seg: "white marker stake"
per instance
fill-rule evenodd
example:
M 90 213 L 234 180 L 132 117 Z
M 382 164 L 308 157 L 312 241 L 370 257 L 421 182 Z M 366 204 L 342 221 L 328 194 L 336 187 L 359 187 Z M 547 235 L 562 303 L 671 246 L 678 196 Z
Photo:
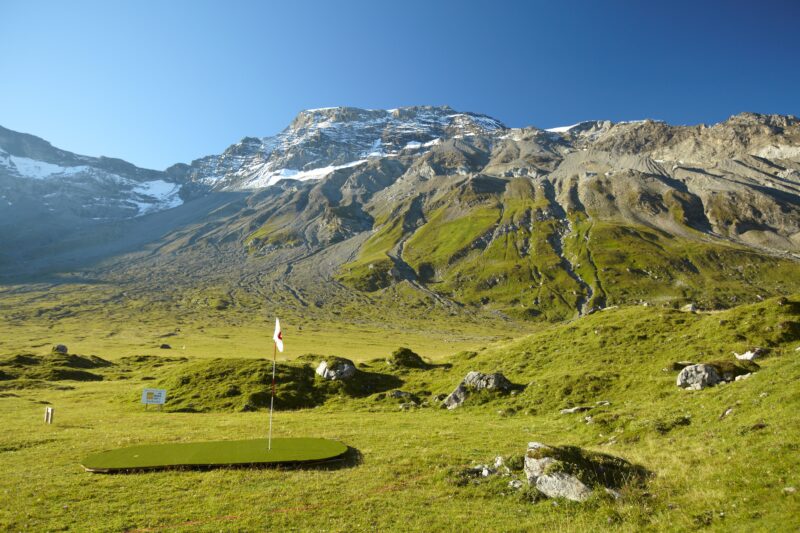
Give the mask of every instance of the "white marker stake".
M 272 386 L 270 408 L 268 446 L 268 450 L 271 451 L 271 446 L 272 424 L 275 389 L 276 361 L 276 355 L 278 350 L 283 351 L 283 345 L 282 332 L 278 318 L 276 318 L 276 323 L 273 337 L 274 343 L 272 378 Z
M 49 406 L 45 408 L 45 423 L 48 424 L 52 424 L 53 420 L 54 408 Z
M 270 407 L 269 427 L 268 446 L 268 451 L 271 451 L 271 443 L 272 427 L 273 411 L 275 388 L 276 362 L 277 344 L 274 344 L 273 366 L 272 373 L 272 389 Z

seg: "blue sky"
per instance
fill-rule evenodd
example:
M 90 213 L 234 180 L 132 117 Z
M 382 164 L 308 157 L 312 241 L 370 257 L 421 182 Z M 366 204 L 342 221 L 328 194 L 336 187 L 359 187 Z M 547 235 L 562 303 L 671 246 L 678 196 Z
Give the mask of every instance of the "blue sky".
M 259 2 L 237 1 L 70 1 L 0 0 L 0 125 L 40 136 L 57 146 L 79 153 L 120 157 L 143 167 L 160 168 L 220 151 L 243 136 L 267 136 L 282 130 L 301 109 L 341 105 L 376 108 L 423 104 L 447 104 L 459 110 L 487 113 L 512 126 L 552 127 L 597 118 L 620 120 L 655 118 L 681 124 L 717 122 L 743 110 L 800 115 L 800 2 L 788 1 L 546 1 L 382 1 Z

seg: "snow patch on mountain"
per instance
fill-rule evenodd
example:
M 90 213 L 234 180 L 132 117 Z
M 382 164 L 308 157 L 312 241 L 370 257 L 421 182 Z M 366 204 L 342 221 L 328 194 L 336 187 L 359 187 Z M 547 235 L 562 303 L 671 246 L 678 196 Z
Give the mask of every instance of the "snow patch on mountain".
M 138 212 L 136 216 L 140 216 L 154 212 L 177 207 L 183 204 L 183 200 L 178 196 L 182 185 L 161 180 L 154 180 L 136 184 L 131 190 L 137 195 L 147 201 L 142 201 L 138 199 L 131 199 L 131 203 L 137 204 Z
M 0 166 L 4 167 L 11 173 L 23 178 L 42 180 L 57 176 L 68 176 L 83 172 L 90 168 L 86 166 L 71 166 L 67 167 L 23 157 L 14 156 L 3 152 L 0 155 Z
M 367 161 L 363 159 L 340 165 L 332 165 L 306 171 L 301 171 L 294 169 L 280 169 L 267 175 L 257 177 L 242 185 L 242 189 L 254 189 L 266 187 L 274 184 L 283 179 L 290 179 L 300 181 L 323 179 L 337 170 L 357 166 Z

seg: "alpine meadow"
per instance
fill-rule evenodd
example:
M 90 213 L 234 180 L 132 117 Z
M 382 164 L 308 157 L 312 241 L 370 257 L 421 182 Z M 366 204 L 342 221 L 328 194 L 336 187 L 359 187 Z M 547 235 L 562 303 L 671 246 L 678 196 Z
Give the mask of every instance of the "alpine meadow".
M 616 98 L 609 92 L 637 84 L 630 65 L 670 65 L 679 52 L 623 34 L 575 33 L 583 51 L 552 36 L 531 45 L 511 13 L 537 20 L 533 7 L 512 2 L 487 17 L 508 30 L 505 43 L 466 43 L 464 54 L 427 31 L 435 21 L 450 40 L 475 36 L 485 8 L 450 3 L 398 13 L 345 1 L 338 9 L 311 2 L 303 14 L 284 4 L 189 2 L 104 5 L 80 2 L 68 13 L 53 3 L 10 3 L 0 42 L 22 55 L 0 60 L 0 70 L 17 74 L 0 99 L 18 102 L 19 112 L 1 108 L 0 149 L 0 529 L 10 531 L 799 531 L 800 527 L 800 126 L 796 95 L 780 98 L 799 81 L 794 72 L 780 84 L 765 67 L 759 89 L 706 76 L 652 90 L 651 99 Z M 158 128 L 180 128 L 187 144 L 250 115 L 305 108 L 268 136 L 247 136 L 220 152 L 153 170 L 122 159 L 77 154 L 15 125 L 64 124 L 46 101 L 63 97 L 90 114 L 66 130 L 73 148 L 95 120 L 138 114 L 166 152 L 172 146 Z M 795 58 L 800 47 L 796 34 L 768 31 L 765 21 L 794 20 L 795 9 L 774 3 L 748 19 L 752 5 L 721 3 L 732 27 L 754 26 L 752 50 L 697 37 L 721 64 L 767 57 Z M 498 73 L 513 60 L 521 70 L 547 60 L 549 77 L 567 76 L 585 52 L 600 62 L 585 82 L 532 100 Z M 615 117 L 646 113 L 695 119 L 585 120 L 570 126 L 528 125 L 526 116 L 572 116 L 584 103 Z M 655 10 L 640 19 L 657 34 L 667 9 L 609 1 L 597 22 L 614 27 L 613 14 Z M 583 2 L 581 15 L 534 2 L 558 28 L 591 27 L 595 3 Z M 417 60 L 429 44 L 437 68 L 408 63 L 378 21 L 391 19 Z M 218 122 L 209 105 L 206 130 L 176 118 L 202 96 L 227 109 Z M 50 11 L 108 38 L 108 50 L 86 30 L 67 35 L 52 14 L 33 27 L 36 14 Z M 352 46 L 367 44 L 387 55 L 384 64 L 363 50 L 363 72 L 346 71 Z M 26 56 L 37 69 L 63 76 L 64 86 L 36 83 L 18 67 Z M 266 55 L 252 29 L 271 30 L 288 56 Z M 152 30 L 152 42 L 112 25 L 126 17 Z M 373 105 L 377 102 L 439 101 L 437 89 L 453 95 L 453 105 Z M 342 69 L 333 75 L 312 55 L 327 47 Z M 108 101 L 76 95 L 87 90 L 101 74 Z M 677 45 L 688 68 L 719 70 Z M 709 8 L 697 8 L 710 33 L 724 25 Z M 336 98 L 359 106 L 314 107 L 311 103 Z M 291 22 L 302 16 L 310 26 L 290 38 Z M 114 68 L 64 66 L 113 59 Z M 531 91 L 548 91 L 523 72 L 518 75 Z M 331 42 L 318 25 L 341 25 Z M 461 67 L 465 78 L 456 83 L 449 61 Z M 704 106 L 723 118 L 705 122 Z M 486 110 L 461 108 L 464 102 L 486 105 Z

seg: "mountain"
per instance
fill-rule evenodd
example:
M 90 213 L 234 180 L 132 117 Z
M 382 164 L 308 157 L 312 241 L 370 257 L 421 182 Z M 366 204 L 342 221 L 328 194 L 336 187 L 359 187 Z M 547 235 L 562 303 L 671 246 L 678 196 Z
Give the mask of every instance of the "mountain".
M 456 112 L 448 107 L 422 106 L 388 110 L 368 110 L 343 107 L 315 109 L 301 112 L 284 131 L 274 137 L 258 138 L 246 137 L 220 155 L 210 156 L 194 161 L 189 166 L 177 165 L 168 171 L 192 181 L 206 184 L 217 190 L 234 190 L 263 188 L 288 178 L 300 181 L 323 178 L 336 170 L 362 164 L 371 159 L 418 152 L 439 142 L 444 138 L 456 138 L 468 135 L 486 135 L 506 128 L 501 122 L 484 115 Z
M 39 139 L 8 133 L 0 138 L 0 147 L 8 156 L 0 182 L 4 194 L 27 187 L 27 205 L 42 214 L 46 191 L 61 186 L 70 191 L 54 209 L 80 217 L 82 231 L 50 226 L 35 235 L 26 230 L 0 259 L 6 279 L 68 271 L 119 284 L 136 284 L 143 292 L 173 290 L 209 303 L 223 299 L 232 309 L 277 304 L 310 312 L 361 301 L 391 301 L 399 294 L 414 294 L 448 313 L 489 312 L 512 318 L 556 320 L 618 304 L 644 302 L 675 306 L 691 301 L 707 307 L 723 307 L 798 290 L 800 280 L 800 122 L 796 117 L 742 113 L 716 125 L 676 126 L 653 120 L 621 123 L 595 121 L 549 130 L 507 127 L 490 117 L 439 107 L 413 107 L 385 111 L 338 108 L 304 111 L 276 137 L 244 139 L 221 154 L 173 166 L 163 172 L 145 171 L 116 160 L 85 158 L 54 149 Z M 156 195 L 141 209 L 143 184 L 161 181 L 174 188 L 161 202 Z M 78 207 L 90 194 L 114 205 L 113 215 L 99 216 L 95 208 Z M 1 215 L 3 240 L 19 229 L 18 219 Z M 18 164 L 21 157 L 59 167 L 43 167 L 35 180 L 30 163 Z
M 79 155 L 56 148 L 49 143 L 35 136 L 19 133 L 0 127 L 0 197 L 8 207 L 13 207 L 16 202 L 32 203 L 53 212 L 60 208 L 66 207 L 79 217 L 112 219 L 146 215 L 151 212 L 178 206 L 184 201 L 180 193 L 181 185 L 162 172 L 143 169 L 121 160 L 103 157 L 97 158 Z

